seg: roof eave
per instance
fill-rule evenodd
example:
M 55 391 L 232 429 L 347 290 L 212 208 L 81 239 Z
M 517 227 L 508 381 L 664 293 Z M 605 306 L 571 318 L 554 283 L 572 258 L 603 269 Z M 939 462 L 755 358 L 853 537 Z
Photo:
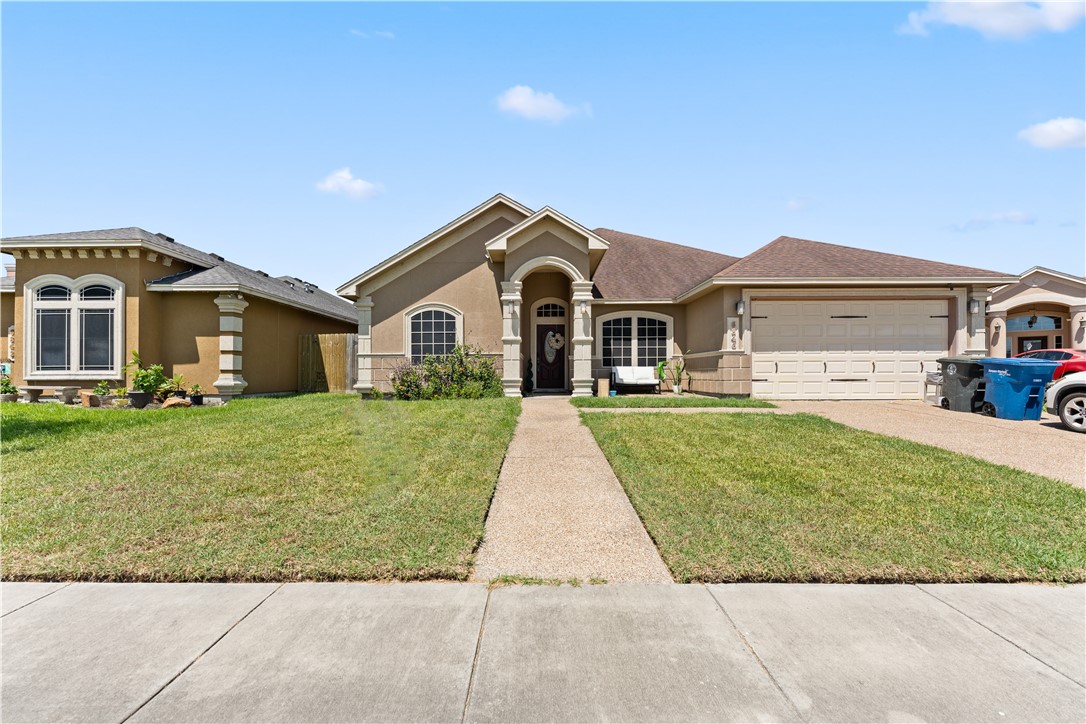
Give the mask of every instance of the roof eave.
M 154 292 L 233 292 L 246 294 L 277 303 L 348 322 L 357 322 L 357 316 L 346 312 L 340 314 L 321 309 L 316 306 L 272 296 L 262 291 L 243 284 L 213 284 L 180 286 L 150 282 L 146 284 L 146 290 Z
M 987 286 L 1012 283 L 1018 280 L 1017 276 L 1000 276 L 985 277 L 963 277 L 959 276 L 949 277 L 714 277 L 710 282 L 723 285 L 796 286 L 824 285 L 829 286 L 896 286 L 904 284 L 952 285 Z
M 158 244 L 144 240 L 77 240 L 73 239 L 53 240 L 32 240 L 11 242 L 6 239 L 2 240 L 2 252 L 8 253 L 12 250 L 71 248 L 132 248 L 147 249 L 167 257 L 202 267 L 207 267 L 208 262 L 172 247 L 167 243 Z

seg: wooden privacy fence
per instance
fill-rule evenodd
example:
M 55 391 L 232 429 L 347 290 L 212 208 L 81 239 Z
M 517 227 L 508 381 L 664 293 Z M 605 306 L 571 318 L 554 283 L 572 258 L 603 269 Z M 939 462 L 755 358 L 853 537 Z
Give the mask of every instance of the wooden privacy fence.
M 299 370 L 298 391 L 303 393 L 318 392 L 352 392 L 355 381 L 357 358 L 357 334 L 315 334 L 317 335 L 299 335 Z

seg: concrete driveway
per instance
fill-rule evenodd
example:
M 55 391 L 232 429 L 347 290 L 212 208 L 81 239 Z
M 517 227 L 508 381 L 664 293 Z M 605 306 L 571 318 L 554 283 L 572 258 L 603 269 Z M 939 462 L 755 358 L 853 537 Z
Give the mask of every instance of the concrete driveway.
M 976 414 L 951 412 L 920 401 L 774 401 L 784 411 L 816 414 L 852 427 L 932 445 L 1063 481 L 1086 489 L 1086 436 L 1063 428 L 1056 417 L 1043 413 L 1041 422 L 1001 420 Z

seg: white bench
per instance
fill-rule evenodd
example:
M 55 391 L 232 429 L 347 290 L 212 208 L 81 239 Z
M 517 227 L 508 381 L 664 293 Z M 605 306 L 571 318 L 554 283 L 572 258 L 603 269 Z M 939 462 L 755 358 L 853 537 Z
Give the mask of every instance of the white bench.
M 656 374 L 656 367 L 627 366 L 625 367 L 616 367 L 612 368 L 613 385 L 617 386 L 619 385 L 630 386 L 651 386 L 656 387 L 659 391 L 660 381 Z
M 73 404 L 80 388 L 77 386 L 21 386 L 19 389 L 25 394 L 28 402 L 38 402 L 42 392 L 46 390 L 53 390 L 60 399 L 63 404 Z

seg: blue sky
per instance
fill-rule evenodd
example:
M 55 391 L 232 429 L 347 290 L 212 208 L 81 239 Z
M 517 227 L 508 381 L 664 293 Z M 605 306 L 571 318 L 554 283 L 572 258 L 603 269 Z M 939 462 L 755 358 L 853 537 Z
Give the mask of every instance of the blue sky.
M 1012 272 L 1039 264 L 1083 275 L 1086 181 L 1081 120 L 1086 113 L 1086 56 L 1081 3 L 1052 8 L 1017 2 L 997 8 L 899 3 L 545 4 L 37 4 L 2 4 L 3 117 L 3 236 L 136 225 L 274 274 L 292 273 L 331 289 L 500 191 L 534 208 L 549 205 L 592 228 L 603 226 L 742 256 L 783 234 Z

